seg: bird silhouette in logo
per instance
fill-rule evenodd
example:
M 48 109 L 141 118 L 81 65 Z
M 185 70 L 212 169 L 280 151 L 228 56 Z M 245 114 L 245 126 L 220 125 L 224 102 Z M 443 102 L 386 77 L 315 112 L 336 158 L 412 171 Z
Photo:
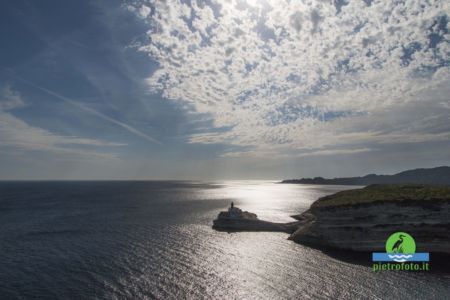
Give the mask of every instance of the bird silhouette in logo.
M 403 253 L 403 239 L 405 236 L 401 234 L 400 233 L 399 238 L 394 244 L 392 247 L 392 252 L 397 253 Z

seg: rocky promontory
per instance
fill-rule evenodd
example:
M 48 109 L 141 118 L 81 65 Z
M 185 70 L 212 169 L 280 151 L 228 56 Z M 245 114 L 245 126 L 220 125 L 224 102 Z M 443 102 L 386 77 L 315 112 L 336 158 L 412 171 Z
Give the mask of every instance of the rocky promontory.
M 312 204 L 308 210 L 299 215 L 293 216 L 297 221 L 290 223 L 273 223 L 260 220 L 253 214 L 231 209 L 227 212 L 221 212 L 214 222 L 214 228 L 220 230 L 245 231 L 280 231 L 291 233 L 289 239 L 299 243 L 321 248 L 343 249 L 357 251 L 384 251 L 386 239 L 393 233 L 400 231 L 410 233 L 414 238 L 419 252 L 437 252 L 450 254 L 450 187 L 444 186 L 418 185 L 372 185 L 361 189 L 348 190 L 320 198 Z
M 297 228 L 297 222 L 287 223 L 276 223 L 262 220 L 258 219 L 256 214 L 244 211 L 232 205 L 227 211 L 223 211 L 219 213 L 218 217 L 213 222 L 213 228 L 220 231 L 226 231 L 230 232 L 235 231 L 277 231 L 282 232 L 293 233 Z
M 384 251 L 386 239 L 393 233 L 399 231 L 407 232 L 413 236 L 420 251 L 450 253 L 450 187 L 415 185 L 372 185 L 362 189 L 348 190 L 321 198 L 312 204 L 310 209 L 300 215 L 293 217 L 301 222 L 301 226 L 288 238 L 294 241 L 317 246 L 360 251 Z

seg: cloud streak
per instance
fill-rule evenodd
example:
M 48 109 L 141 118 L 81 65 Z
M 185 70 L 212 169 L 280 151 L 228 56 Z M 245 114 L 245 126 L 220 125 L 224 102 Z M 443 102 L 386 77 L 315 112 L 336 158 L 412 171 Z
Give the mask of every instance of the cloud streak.
M 91 159 L 114 159 L 118 157 L 113 153 L 103 151 L 99 152 L 91 147 L 113 147 L 122 146 L 125 144 L 106 142 L 100 140 L 70 136 L 64 136 L 55 134 L 45 129 L 33 126 L 13 115 L 10 111 L 24 107 L 27 105 L 18 92 L 14 90 L 8 85 L 4 85 L 0 91 L 0 149 L 10 156 L 17 156 L 26 157 L 24 152 L 35 151 L 41 151 L 52 154 L 52 158 L 68 160 Z
M 147 141 L 160 145 L 162 145 L 162 143 L 154 138 L 131 126 L 125 123 L 108 116 L 98 111 L 78 102 L 46 88 L 38 85 L 26 79 L 20 77 L 16 75 L 11 75 L 15 78 L 23 82 L 28 85 L 44 92 L 47 94 L 52 96 L 69 104 L 78 108 L 83 111 L 87 112 L 113 124 L 114 124 L 139 137 Z

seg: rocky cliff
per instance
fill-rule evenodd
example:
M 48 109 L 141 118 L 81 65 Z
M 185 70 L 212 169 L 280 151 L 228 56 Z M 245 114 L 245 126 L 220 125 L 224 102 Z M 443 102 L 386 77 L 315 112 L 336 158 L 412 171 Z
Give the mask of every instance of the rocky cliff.
M 302 214 L 294 217 L 299 221 L 298 228 L 289 238 L 294 241 L 311 245 L 359 251 L 384 251 L 386 239 L 394 232 L 401 231 L 411 234 L 415 239 L 418 252 L 435 252 L 450 253 L 450 187 L 445 187 L 418 185 L 373 185 L 362 189 L 345 191 L 321 198 L 312 204 L 310 209 Z

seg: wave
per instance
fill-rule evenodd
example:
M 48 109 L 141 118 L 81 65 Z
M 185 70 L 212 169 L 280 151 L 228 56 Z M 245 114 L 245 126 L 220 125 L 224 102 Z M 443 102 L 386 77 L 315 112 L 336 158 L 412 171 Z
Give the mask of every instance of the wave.
M 80 234 L 85 234 L 90 232 L 86 230 L 68 229 L 66 230 L 47 230 L 33 231 L 26 234 L 26 235 L 31 236 L 54 235 L 61 235 Z
M 410 258 L 414 256 L 412 255 L 399 254 L 389 255 L 388 253 L 389 258 L 390 258 L 396 262 L 405 262 Z

